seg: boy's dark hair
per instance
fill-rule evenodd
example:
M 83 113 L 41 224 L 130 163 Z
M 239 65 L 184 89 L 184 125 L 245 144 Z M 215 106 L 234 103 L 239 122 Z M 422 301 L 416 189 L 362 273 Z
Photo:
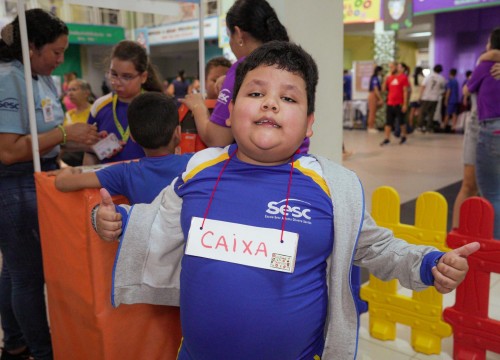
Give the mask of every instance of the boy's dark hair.
M 211 59 L 206 63 L 205 68 L 205 76 L 207 76 L 211 69 L 220 66 L 230 68 L 232 64 L 229 60 L 222 56 L 218 56 L 220 57 L 215 57 Z
M 60 36 L 69 34 L 69 30 L 63 21 L 46 11 L 38 8 L 25 11 L 28 40 L 38 50 L 48 44 L 55 42 Z M 0 60 L 7 62 L 15 60 L 23 61 L 21 39 L 19 23 L 19 19 L 17 15 L 16 18 L 2 29 L 2 39 L 0 39 Z
M 248 33 L 253 37 L 263 43 L 274 40 L 288 41 L 289 39 L 286 29 L 279 20 L 275 11 L 266 0 L 236 0 L 227 13 L 226 18 L 226 25 L 232 35 L 235 30 L 235 26 Z
M 290 72 L 303 78 L 306 85 L 307 98 L 308 106 L 307 115 L 313 114 L 315 107 L 315 93 L 318 80 L 318 71 L 316 63 L 312 57 L 298 45 L 284 41 L 272 41 L 262 45 L 251 53 L 237 68 L 233 96 L 233 102 L 235 101 L 242 83 L 248 72 L 255 69 L 260 66 L 270 66 Z
M 500 27 L 497 27 L 491 32 L 490 37 L 490 48 L 493 49 L 500 49 Z
M 176 128 L 179 124 L 178 110 L 175 101 L 162 93 L 152 92 L 147 92 L 140 95 L 133 99 L 128 108 L 127 115 L 130 128 L 130 132 L 136 142 L 142 147 L 146 149 L 157 149 L 160 147 L 167 146 L 170 142 Z
M 456 76 L 457 73 L 457 69 L 453 68 L 452 68 L 449 73 L 451 76 Z
M 443 69 L 442 66 L 443 65 L 438 64 L 434 66 L 433 71 L 439 74 L 440 73 L 441 73 Z
M 472 75 L 472 70 L 467 70 L 465 74 L 467 78 L 468 77 Z

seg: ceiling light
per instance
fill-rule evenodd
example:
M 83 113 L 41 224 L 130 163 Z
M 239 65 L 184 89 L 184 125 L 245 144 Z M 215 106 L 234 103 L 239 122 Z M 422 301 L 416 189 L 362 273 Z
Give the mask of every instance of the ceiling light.
M 424 37 L 431 36 L 432 33 L 430 32 L 414 32 L 416 33 L 412 33 L 408 35 L 406 36 L 408 37 Z

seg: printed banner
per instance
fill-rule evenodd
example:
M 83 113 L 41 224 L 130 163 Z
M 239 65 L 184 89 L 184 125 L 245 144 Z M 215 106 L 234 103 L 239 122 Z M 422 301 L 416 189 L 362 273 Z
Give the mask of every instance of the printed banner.
M 375 22 L 380 20 L 380 16 L 381 0 L 343 0 L 343 24 L 354 23 L 368 23 Z
M 384 30 L 392 30 L 396 31 L 400 29 L 409 28 L 412 26 L 412 17 L 413 13 L 412 8 L 412 0 L 386 0 L 384 3 L 383 13 L 384 25 Z
M 499 5 L 499 0 L 413 0 L 413 9 L 415 14 L 422 13 L 429 13 L 444 12 L 448 11 L 457 10 L 461 8 L 470 8 L 492 6 Z

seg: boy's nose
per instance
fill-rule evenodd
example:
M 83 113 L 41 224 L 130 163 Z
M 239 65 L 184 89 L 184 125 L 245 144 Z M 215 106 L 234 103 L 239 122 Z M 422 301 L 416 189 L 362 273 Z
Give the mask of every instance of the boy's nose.
M 265 111 L 270 110 L 275 111 L 273 112 L 278 111 L 278 106 L 276 102 L 274 101 L 266 100 L 265 102 L 264 100 L 263 106 L 262 106 Z

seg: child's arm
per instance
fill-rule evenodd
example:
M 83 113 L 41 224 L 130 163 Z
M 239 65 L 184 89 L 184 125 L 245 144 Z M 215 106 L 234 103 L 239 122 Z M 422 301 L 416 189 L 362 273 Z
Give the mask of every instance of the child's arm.
M 64 192 L 75 191 L 80 190 L 86 188 L 100 188 L 101 184 L 98 178 L 94 172 L 82 173 L 82 169 L 77 168 L 68 167 L 63 169 L 57 175 L 55 181 L 55 185 L 57 189 Z
M 460 283 L 464 280 L 468 270 L 468 266 L 467 257 L 479 250 L 480 246 L 479 242 L 474 242 L 448 252 L 440 258 L 438 264 L 432 268 L 432 273 L 434 277 L 434 286 L 440 293 L 445 294 L 450 292 L 457 288 Z
M 210 119 L 210 114 L 201 94 L 190 94 L 183 99 L 179 99 L 179 101 L 187 106 L 191 110 L 195 120 L 197 130 L 200 137 L 207 146 L 225 146 L 231 144 L 233 140 L 231 129 L 213 123 Z
M 500 62 L 500 50 L 494 49 L 492 50 L 490 50 L 482 54 L 479 58 L 479 62 L 484 61 L 489 61 Z

